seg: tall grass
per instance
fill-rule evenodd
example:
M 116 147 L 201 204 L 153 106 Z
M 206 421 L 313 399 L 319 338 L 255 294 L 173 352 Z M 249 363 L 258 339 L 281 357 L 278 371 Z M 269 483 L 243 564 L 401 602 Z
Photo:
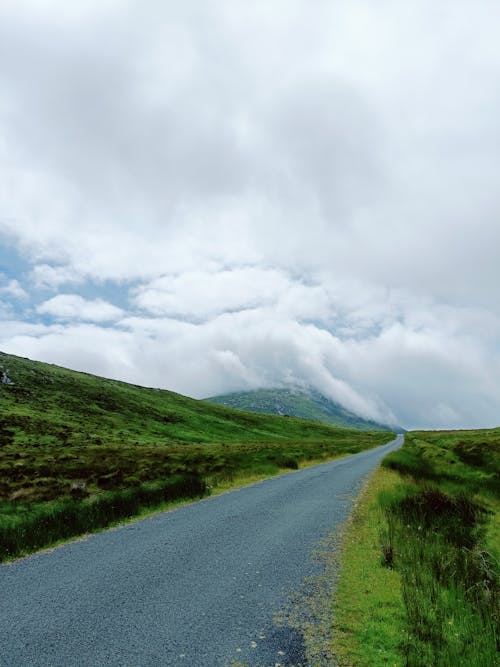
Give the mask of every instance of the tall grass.
M 3 514 L 0 521 L 0 561 L 22 555 L 51 544 L 62 539 L 83 534 L 110 525 L 120 519 L 138 514 L 141 509 L 158 505 L 163 502 L 181 498 L 190 498 L 204 495 L 207 491 L 207 485 L 198 475 L 178 475 L 161 482 L 146 483 L 136 487 L 102 493 L 92 499 L 63 499 L 16 508 L 11 506 L 11 511 Z
M 382 561 L 385 566 L 396 569 L 401 575 L 402 594 L 406 610 L 406 636 L 400 647 L 407 667 L 454 667 L 461 664 L 470 667 L 492 667 L 499 664 L 500 618 L 500 579 L 494 544 L 489 544 L 487 538 L 488 523 L 498 509 L 498 498 L 494 489 L 495 478 L 498 474 L 498 460 L 494 455 L 495 447 L 472 442 L 474 436 L 470 436 L 469 453 L 486 447 L 485 457 L 476 456 L 476 466 L 465 462 L 457 453 L 462 446 L 455 440 L 460 436 L 462 444 L 466 436 L 427 434 L 410 434 L 403 449 L 388 456 L 383 465 L 397 471 L 404 476 L 405 481 L 380 495 L 380 503 L 386 518 L 386 526 L 382 535 Z M 478 483 L 481 475 L 484 483 L 480 494 Z

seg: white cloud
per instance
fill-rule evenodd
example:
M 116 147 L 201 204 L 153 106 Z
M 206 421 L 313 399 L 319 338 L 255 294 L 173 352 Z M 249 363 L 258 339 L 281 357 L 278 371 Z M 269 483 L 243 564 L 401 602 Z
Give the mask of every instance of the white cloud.
M 36 288 L 58 289 L 61 285 L 71 283 L 76 284 L 84 282 L 83 276 L 77 274 L 71 266 L 52 266 L 48 264 L 39 264 L 33 267 L 31 274 L 31 278 Z
M 267 306 L 275 306 L 287 304 L 289 309 L 302 311 L 301 297 L 307 296 L 307 291 L 314 291 L 277 270 L 257 267 L 236 268 L 230 269 L 185 272 L 179 275 L 163 276 L 140 286 L 134 290 L 134 303 L 141 308 L 153 314 L 191 318 L 197 320 L 207 319 L 228 311 L 238 311 Z
M 23 300 L 28 298 L 28 294 L 20 284 L 18 280 L 13 279 L 6 282 L 8 283 L 4 285 L 0 285 L 0 294 L 3 294 L 8 297 L 11 297 L 17 300 Z M 0 280 L 2 276 L 0 273 Z
M 60 294 L 38 306 L 37 312 L 61 321 L 120 322 L 112 326 L 85 328 L 88 341 L 82 350 L 76 343 L 82 324 L 56 324 L 42 333 L 2 334 L 3 344 L 50 359 L 200 396 L 228 389 L 291 382 L 309 382 L 364 414 L 393 415 L 407 425 L 478 425 L 494 423 L 500 411 L 499 381 L 500 285 L 499 277 L 500 55 L 497 34 L 500 6 L 492 0 L 446 2 L 341 1 L 250 3 L 239 0 L 209 0 L 203 3 L 151 2 L 147 12 L 138 0 L 86 2 L 80 8 L 59 0 L 2 2 L 0 13 L 0 233 L 31 266 L 31 272 L 9 278 L 23 282 L 28 274 L 36 288 L 77 292 L 86 283 L 132 285 L 128 314 L 104 300 L 89 301 L 76 294 Z M 21 295 L 19 282 L 4 299 Z M 2 318 L 15 311 L 3 306 Z
M 123 311 L 119 308 L 101 299 L 87 300 L 76 294 L 60 294 L 42 303 L 37 307 L 37 311 L 41 314 L 46 314 L 51 315 L 60 320 L 80 320 L 98 322 L 114 321 L 120 319 L 123 315 Z

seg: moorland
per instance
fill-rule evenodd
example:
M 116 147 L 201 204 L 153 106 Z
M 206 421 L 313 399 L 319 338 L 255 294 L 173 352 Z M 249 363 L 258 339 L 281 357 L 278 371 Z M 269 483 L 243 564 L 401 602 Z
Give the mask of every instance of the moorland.
M 196 400 L 165 390 L 137 386 L 0 353 L 0 558 L 10 558 L 68 537 L 106 526 L 122 517 L 137 514 L 144 507 L 159 506 L 162 502 L 204 495 L 213 487 L 228 481 L 256 476 L 270 476 L 280 471 L 296 469 L 305 462 L 326 460 L 383 444 L 393 437 L 392 432 L 362 432 L 299 419 L 250 413 Z

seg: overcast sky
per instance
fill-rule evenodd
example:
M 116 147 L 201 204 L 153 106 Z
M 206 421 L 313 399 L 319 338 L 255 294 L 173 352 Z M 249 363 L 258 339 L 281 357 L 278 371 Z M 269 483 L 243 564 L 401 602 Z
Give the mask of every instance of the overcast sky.
M 363 416 L 395 421 L 412 428 L 500 426 L 500 3 L 496 0 L 183 0 L 84 0 L 4 0 L 0 1 L 0 350 L 200 398 L 234 390 L 293 385 L 314 387 Z

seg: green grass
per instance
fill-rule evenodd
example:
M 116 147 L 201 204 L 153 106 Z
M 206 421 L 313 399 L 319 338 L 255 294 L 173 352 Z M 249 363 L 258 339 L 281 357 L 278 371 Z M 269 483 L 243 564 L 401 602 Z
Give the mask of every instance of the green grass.
M 332 664 L 337 664 L 341 667 L 402 667 L 404 663 L 399 647 L 405 632 L 405 612 L 401 592 L 401 575 L 394 569 L 381 566 L 380 532 L 385 530 L 386 521 L 378 500 L 379 493 L 392 488 L 398 480 L 397 474 L 380 468 L 365 487 L 345 529 L 340 556 L 342 566 L 340 578 L 334 594 L 334 603 L 331 612 L 333 642 L 327 647 L 332 659 Z
M 182 475 L 169 477 L 165 482 L 150 483 L 127 489 L 103 493 L 90 500 L 60 499 L 43 503 L 20 506 L 13 504 L 5 505 L 0 523 L 0 562 L 29 553 L 35 550 L 68 538 L 95 531 L 113 524 L 122 519 L 136 515 L 147 508 L 157 506 L 169 501 L 203 496 L 206 492 L 206 485 L 199 477 Z
M 383 467 L 373 478 L 345 538 L 341 575 L 335 606 L 335 652 L 343 660 L 338 664 L 359 666 L 402 665 L 409 667 L 453 667 L 458 664 L 473 667 L 492 667 L 498 664 L 500 609 L 500 575 L 498 565 L 500 546 L 500 429 L 478 431 L 418 432 L 407 434 L 404 447 L 384 458 Z M 357 580 L 366 582 L 365 594 L 355 586 Z
M 0 542 L 11 545 L 0 552 L 0 559 L 53 543 L 56 539 L 103 526 L 104 517 L 96 509 L 105 498 L 115 498 L 109 507 L 123 508 L 109 511 L 110 522 L 155 505 L 153 489 L 167 488 L 170 479 L 198 480 L 187 496 L 201 494 L 200 485 L 230 485 L 241 479 L 268 477 L 284 469 L 293 470 L 311 459 L 318 462 L 383 444 L 393 436 L 385 432 L 364 432 L 342 429 L 298 419 L 248 413 L 192 399 L 167 391 L 139 387 L 0 353 L 0 376 L 4 371 L 13 383 L 0 385 Z M 38 524 L 46 526 L 29 544 L 28 534 Z M 131 510 L 132 498 L 143 499 Z

